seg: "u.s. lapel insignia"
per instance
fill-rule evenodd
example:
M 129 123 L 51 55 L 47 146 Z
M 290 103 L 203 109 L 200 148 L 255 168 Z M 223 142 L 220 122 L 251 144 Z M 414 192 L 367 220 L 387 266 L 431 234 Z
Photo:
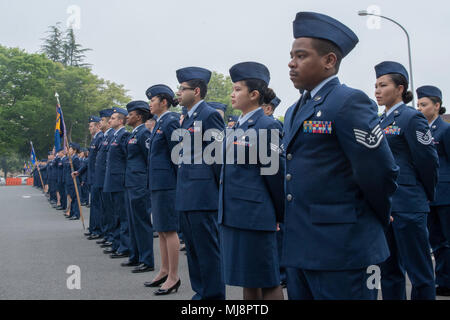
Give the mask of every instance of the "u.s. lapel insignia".
M 437 129 L 435 128 L 438 126 L 434 125 L 432 127 L 433 129 Z
M 397 111 L 396 109 L 394 112 L 395 115 L 398 115 L 399 113 L 398 109 Z
M 196 111 L 193 115 L 195 118 L 197 116 L 197 112 Z
M 316 102 L 321 100 L 322 97 L 320 96 L 318 96 L 314 98 L 314 102 L 315 100 Z
M 322 112 L 320 111 L 318 111 L 316 116 L 319 118 L 322 116 Z
M 253 119 L 249 119 L 251 120 L 248 120 L 249 124 L 251 124 L 255 121 Z

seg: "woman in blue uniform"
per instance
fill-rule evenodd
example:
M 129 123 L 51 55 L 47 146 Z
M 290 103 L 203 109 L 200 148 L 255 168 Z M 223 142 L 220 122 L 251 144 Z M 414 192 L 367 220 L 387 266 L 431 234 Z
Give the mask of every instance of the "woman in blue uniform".
M 66 175 L 65 178 L 67 193 L 70 198 L 70 213 L 69 220 L 78 220 L 80 217 L 80 213 L 78 205 L 78 202 L 76 194 L 75 187 L 71 173 L 71 168 L 68 158 L 65 164 L 65 171 Z M 81 162 L 78 155 L 80 148 L 79 144 L 73 142 L 69 144 L 69 155 L 72 159 L 73 171 L 77 171 L 80 167 Z M 79 179 L 80 178 L 76 177 L 76 181 L 78 190 L 80 197 L 80 184 Z
M 230 68 L 230 75 L 233 82 L 232 103 L 233 108 L 241 110 L 242 114 L 232 130 L 227 129 L 224 149 L 225 163 L 222 167 L 219 197 L 219 215 L 221 251 L 225 284 L 243 287 L 243 296 L 245 300 L 266 299 L 270 300 L 283 299 L 282 289 L 280 285 L 280 274 L 276 235 L 279 224 L 283 220 L 284 204 L 282 153 L 278 147 L 281 143 L 281 129 L 278 123 L 266 116 L 261 108 L 270 78 L 269 70 L 263 65 L 255 62 L 243 62 Z M 259 155 L 260 148 L 276 155 L 280 166 L 274 175 L 265 175 L 261 172 L 265 167 Z M 280 142 L 271 140 L 271 130 L 275 130 Z M 239 153 L 245 154 L 245 163 L 241 164 Z M 232 159 L 229 154 L 231 148 L 233 152 Z M 256 161 L 249 160 L 255 155 Z
M 405 68 L 399 63 L 387 61 L 375 66 L 377 80 L 375 94 L 379 106 L 385 106 L 385 111 L 381 117 L 381 124 L 396 162 L 401 169 L 397 180 L 398 188 L 392 198 L 392 222 L 387 230 L 386 235 L 391 255 L 381 266 L 381 281 L 383 300 L 406 300 L 405 270 L 412 284 L 411 300 L 435 299 L 435 283 L 428 236 L 427 223 L 427 215 L 430 209 L 428 203 L 434 199 L 438 171 L 438 159 L 436 151 L 432 143 L 432 137 L 425 117 L 418 111 L 405 105 L 412 100 L 412 92 L 408 91 L 409 76 Z
M 176 106 L 177 102 L 174 98 L 174 92 L 168 87 L 164 85 L 156 85 L 151 87 L 147 90 L 146 94 L 150 101 L 150 110 L 152 114 L 157 116 L 157 120 L 149 141 L 149 183 L 151 194 L 153 224 L 154 230 L 159 233 L 161 260 L 161 266 L 159 272 L 151 282 L 144 283 L 148 287 L 160 287 L 155 293 L 155 295 L 166 295 L 178 290 L 181 283 L 178 272 L 179 247 L 180 243 L 177 232 L 179 229 L 179 218 L 178 213 L 175 209 L 175 195 L 177 176 L 177 167 L 174 163 L 171 158 L 172 149 L 179 143 L 171 140 L 172 132 L 180 127 L 179 118 L 174 113 L 169 111 L 170 106 Z
M 430 212 L 428 219 L 429 238 L 436 264 L 435 268 L 437 289 L 435 294 L 443 296 L 450 296 L 450 123 L 445 122 L 439 115 L 445 114 L 446 110 L 442 105 L 442 92 L 437 87 L 431 86 L 422 86 L 416 90 L 419 99 L 418 104 L 418 109 L 427 118 L 439 158 L 439 175 L 435 199 L 430 204 Z

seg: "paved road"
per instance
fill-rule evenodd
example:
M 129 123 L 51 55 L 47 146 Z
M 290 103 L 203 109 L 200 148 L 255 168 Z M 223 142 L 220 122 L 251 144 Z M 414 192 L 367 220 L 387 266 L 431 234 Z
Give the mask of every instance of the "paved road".
M 81 221 L 69 221 L 63 217 L 61 211 L 52 210 L 43 194 L 37 189 L 27 186 L 7 187 L 1 186 L 0 194 L 0 299 L 156 299 L 190 299 L 193 294 L 189 283 L 186 256 L 180 252 L 180 275 L 182 284 L 178 293 L 163 297 L 153 296 L 153 289 L 143 287 L 143 282 L 152 280 L 157 271 L 140 274 L 132 274 L 129 268 L 120 267 L 120 263 L 126 259 L 111 260 L 94 241 L 88 241 L 83 235 Z M 68 266 L 79 266 L 81 271 L 81 290 L 68 290 L 66 281 L 71 275 L 66 273 Z M 239 300 L 242 298 L 241 288 L 227 287 L 227 299 Z M 156 270 L 160 261 L 158 239 L 154 241 Z M 83 206 L 83 212 L 88 226 L 89 209 Z

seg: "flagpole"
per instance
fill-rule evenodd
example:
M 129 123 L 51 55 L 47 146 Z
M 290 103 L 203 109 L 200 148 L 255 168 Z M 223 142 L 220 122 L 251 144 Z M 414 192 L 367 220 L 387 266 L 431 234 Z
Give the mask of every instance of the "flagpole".
M 39 167 L 37 163 L 37 159 L 36 158 L 35 165 L 35 166 L 38 171 L 38 172 L 41 182 L 43 192 L 45 193 L 45 188 L 41 174 Z M 30 142 L 34 156 L 35 156 L 35 153 L 34 148 L 31 140 Z
M 83 230 L 85 230 L 84 217 L 82 211 L 81 203 L 77 184 L 76 179 L 77 178 L 72 175 L 73 183 L 74 183 L 77 200 L 78 205 L 80 213 L 81 220 L 83 228 Z M 72 173 L 74 172 L 73 161 L 72 163 L 72 158 L 70 155 L 68 156 L 71 170 L 71 174 Z M 61 116 L 62 114 L 62 108 L 59 100 L 59 96 L 57 92 L 56 91 L 55 95 L 59 107 L 61 111 Z M 68 146 L 68 140 L 65 128 L 64 129 L 64 137 L 65 145 Z

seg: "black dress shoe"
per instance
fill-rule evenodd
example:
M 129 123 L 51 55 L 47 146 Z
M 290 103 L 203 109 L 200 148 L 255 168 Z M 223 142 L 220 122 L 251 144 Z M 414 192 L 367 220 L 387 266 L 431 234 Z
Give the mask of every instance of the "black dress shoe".
M 446 297 L 450 296 L 450 288 L 441 286 L 437 286 L 439 287 L 436 287 L 436 295 L 439 296 L 446 296 Z
M 125 262 L 121 263 L 121 266 L 124 267 L 133 267 L 141 265 L 138 263 L 140 262 L 127 261 L 129 262 Z
M 102 239 L 95 242 L 98 244 L 103 244 L 107 242 L 107 240 L 106 239 Z
M 64 210 L 63 207 L 59 206 L 55 207 L 55 209 L 59 211 L 61 210 Z
M 92 235 L 92 233 L 88 232 L 84 233 L 85 237 L 86 235 L 87 237 Z
M 77 217 L 72 217 L 68 219 L 72 221 L 74 220 L 78 220 L 81 218 Z
M 100 238 L 100 235 L 92 235 L 87 238 L 89 240 L 95 240 Z
M 117 253 L 112 253 L 110 256 L 110 258 L 114 259 L 125 258 L 129 257 L 129 254 L 127 253 L 123 253 L 115 252 Z
M 180 287 L 181 283 L 181 279 L 179 279 L 177 283 L 175 285 L 168 289 L 161 289 L 161 288 L 154 292 L 154 294 L 158 296 L 161 295 L 167 295 L 171 293 L 173 291 L 177 292 L 179 287 Z
M 145 282 L 144 285 L 146 287 L 158 287 L 160 286 L 167 280 L 168 276 L 169 275 L 167 275 L 162 278 L 158 280 L 150 282 Z
M 140 265 L 133 269 L 132 272 L 133 273 L 140 273 L 154 271 L 154 267 L 149 266 L 145 264 L 140 264 Z
M 101 248 L 105 248 L 113 246 L 112 245 L 112 243 L 111 242 L 107 242 L 105 243 L 100 245 Z
M 111 248 L 106 248 L 108 249 L 103 250 L 103 253 L 108 254 L 112 254 L 117 252 L 115 250 Z

